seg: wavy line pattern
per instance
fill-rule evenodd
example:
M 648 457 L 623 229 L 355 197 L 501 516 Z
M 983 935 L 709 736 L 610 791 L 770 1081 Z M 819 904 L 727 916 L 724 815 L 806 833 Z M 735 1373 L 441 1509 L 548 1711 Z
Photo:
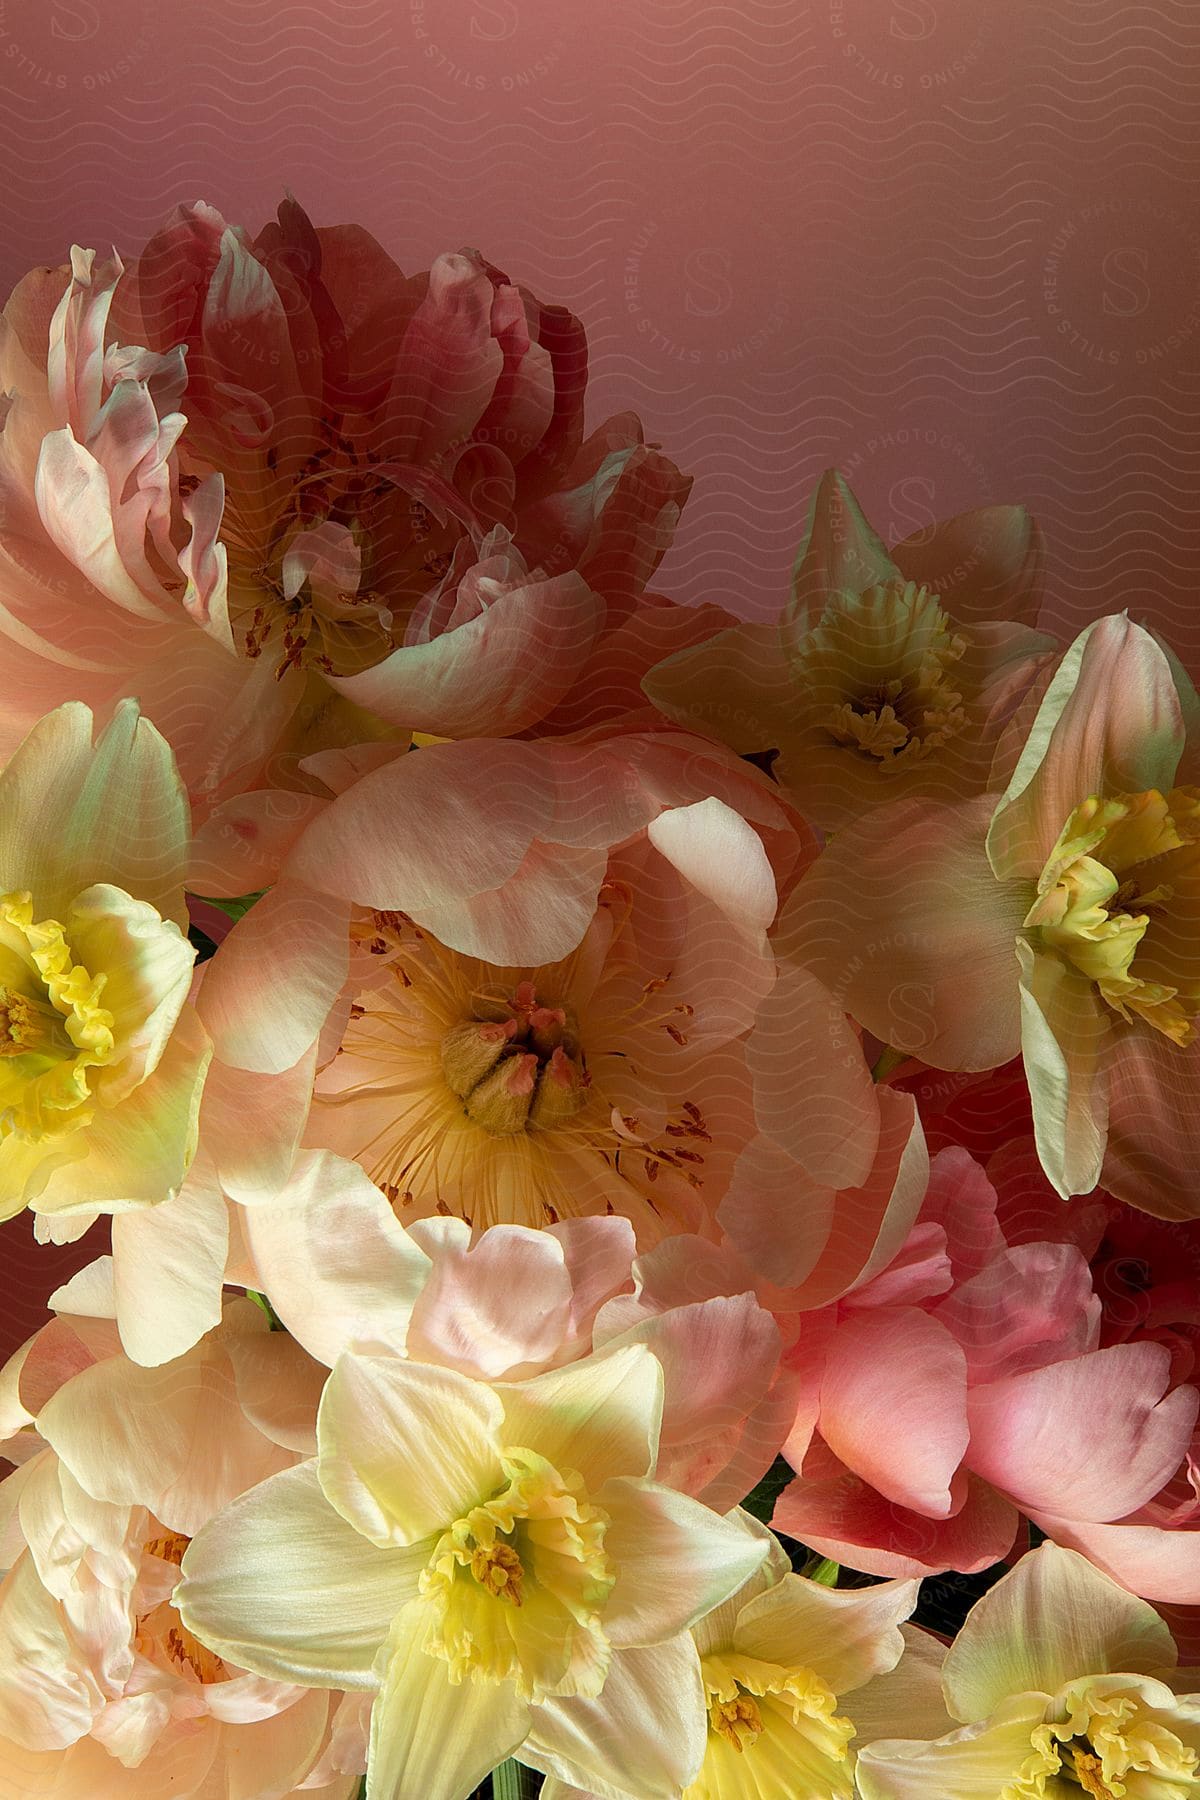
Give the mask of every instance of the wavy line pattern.
M 1151 618 L 1200 664 L 1195 572 L 1200 554 L 1200 240 L 1192 173 L 1200 140 L 1200 8 L 1182 0 L 634 0 L 606 9 L 542 0 L 212 0 L 179 12 L 139 0 L 0 0 L 0 287 L 77 241 L 135 249 L 174 201 L 202 196 L 255 227 L 290 187 L 320 222 L 358 218 L 408 267 L 425 267 L 436 250 L 472 242 L 545 298 L 566 300 L 588 323 L 594 419 L 632 404 L 697 486 L 659 587 L 690 603 L 712 598 L 753 617 L 779 605 L 809 491 L 824 465 L 841 463 L 873 520 L 899 538 L 932 518 L 989 500 L 1022 499 L 1039 515 L 1050 547 L 1048 621 L 1063 632 L 1114 606 Z M 15 1343 L 39 1324 L 44 1297 L 81 1257 L 77 1249 L 34 1249 L 26 1221 L 3 1232 L 12 1309 L 0 1336 Z

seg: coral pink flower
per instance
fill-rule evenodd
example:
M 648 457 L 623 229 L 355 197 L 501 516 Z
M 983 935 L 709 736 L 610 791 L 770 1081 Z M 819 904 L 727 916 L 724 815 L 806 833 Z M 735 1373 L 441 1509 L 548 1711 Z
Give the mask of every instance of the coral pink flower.
M 988 1069 L 1023 1054 L 1039 1154 L 1050 1180 L 1063 1196 L 1090 1191 L 1100 1179 L 1115 1196 L 1164 1218 L 1195 1216 L 1196 1188 L 1183 1174 L 1196 1163 L 1200 1048 L 1192 1020 L 1200 1003 L 1200 837 L 1195 790 L 1177 784 L 1197 703 L 1186 677 L 1150 634 L 1119 615 L 1089 626 L 1070 649 L 1046 692 L 1005 792 L 946 805 L 904 801 L 840 832 L 799 892 L 786 926 L 790 945 L 873 1034 L 941 1069 Z
M 171 743 L 194 803 L 207 803 L 251 780 L 298 696 L 281 691 L 269 672 L 238 657 L 229 625 L 225 547 L 220 538 L 223 490 L 221 472 L 186 473 L 179 460 L 188 369 L 177 340 L 156 350 L 115 334 L 109 314 L 124 271 L 118 258 L 98 264 L 92 252 L 76 248 L 69 268 L 34 271 L 19 284 L 5 308 L 0 334 L 0 392 L 7 396 L 0 418 L 0 651 L 6 697 L 0 727 L 0 753 L 7 757 L 38 717 L 67 699 L 83 700 L 104 720 L 121 696 L 133 694 Z
M 323 1373 L 290 1338 L 269 1332 L 264 1315 L 247 1301 L 233 1301 L 221 1326 L 188 1355 L 151 1374 L 121 1357 L 113 1328 L 103 1321 L 55 1321 L 29 1342 L 0 1377 L 0 1431 L 15 1432 L 2 1447 L 22 1464 L 0 1487 L 0 1510 L 11 1567 L 0 1588 L 0 1752 L 6 1777 L 69 1800 L 210 1796 L 218 1791 L 263 1800 L 317 1789 L 330 1800 L 351 1800 L 363 1765 L 362 1724 L 352 1704 L 339 1720 L 336 1696 L 288 1682 L 266 1681 L 207 1648 L 183 1624 L 171 1598 L 187 1544 L 211 1516 L 244 1491 L 313 1449 L 316 1404 Z
M 183 455 L 190 473 L 223 472 L 232 633 L 240 652 L 281 674 L 297 670 L 309 677 L 307 702 L 329 728 L 330 691 L 396 727 L 452 735 L 505 735 L 531 726 L 566 698 L 586 668 L 595 685 L 597 640 L 639 614 L 645 588 L 668 546 L 690 485 L 664 456 L 645 445 L 637 419 L 621 414 L 582 438 L 588 354 L 582 324 L 562 307 L 544 305 L 472 250 L 439 256 L 429 271 L 407 277 L 358 226 L 315 228 L 294 200 L 253 241 L 205 204 L 178 209 L 139 257 L 117 302 L 120 315 L 152 347 L 187 346 L 189 379 Z M 621 711 L 637 685 L 620 684 L 610 703 Z
M 1055 645 L 1030 627 L 1038 606 L 1039 537 L 1020 507 L 991 507 L 962 515 L 887 550 L 868 524 L 843 477 L 829 470 L 817 489 L 797 561 L 791 599 L 776 624 L 738 624 L 693 647 L 679 646 L 645 678 L 645 692 L 672 720 L 720 738 L 742 753 L 777 751 L 773 771 L 816 825 L 831 831 L 884 803 L 921 794 L 946 800 L 981 791 L 987 781 L 996 736 Z
M 1074 1244 L 1037 1242 L 1008 1246 L 996 1221 L 996 1193 L 964 1151 L 946 1150 L 937 1155 L 920 1221 L 894 1263 L 823 1312 L 802 1317 L 790 1359 L 802 1374 L 800 1404 L 785 1454 L 800 1476 L 778 1502 L 774 1524 L 817 1550 L 873 1574 L 898 1575 L 945 1568 L 981 1570 L 1010 1551 L 1022 1511 L 1057 1536 L 1060 1521 L 1074 1521 L 1083 1535 L 1139 1512 L 1175 1477 L 1186 1455 L 1198 1408 L 1195 1389 L 1171 1386 L 1170 1356 L 1160 1343 L 1137 1342 L 1098 1347 L 1101 1310 L 1086 1261 Z

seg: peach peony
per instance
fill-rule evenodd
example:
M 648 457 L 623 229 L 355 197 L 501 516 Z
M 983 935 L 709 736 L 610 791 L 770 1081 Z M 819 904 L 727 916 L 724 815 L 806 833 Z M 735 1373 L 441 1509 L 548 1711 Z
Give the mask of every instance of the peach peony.
M 203 203 L 177 209 L 134 264 L 118 299 L 119 316 L 152 347 L 188 349 L 188 425 L 181 452 L 191 475 L 223 474 L 232 632 L 240 652 L 281 676 L 307 677 L 305 705 L 328 732 L 331 694 L 399 727 L 452 735 L 505 735 L 534 724 L 568 696 L 587 663 L 594 686 L 596 641 L 639 615 L 646 585 L 668 546 L 690 484 L 644 437 L 631 414 L 612 418 L 583 440 L 588 350 L 582 324 L 563 307 L 544 305 L 471 249 L 439 256 L 429 271 L 405 276 L 368 233 L 356 226 L 315 227 L 290 198 L 254 240 Z
M 269 673 L 237 656 L 228 616 L 226 551 L 220 537 L 224 487 L 220 471 L 188 474 L 179 460 L 188 372 L 177 341 L 152 350 L 116 331 L 110 313 L 124 273 L 118 257 L 99 264 L 92 251 L 74 248 L 70 267 L 34 271 L 19 284 L 5 307 L 0 333 L 0 594 L 0 662 L 6 698 L 0 723 L 0 754 L 9 755 L 41 714 L 68 699 L 85 701 L 103 721 L 123 695 L 133 694 L 171 743 L 193 802 L 203 806 L 251 780 L 296 701 Z
M 767 930 L 776 907 L 776 872 L 787 883 L 809 842 L 765 780 L 724 753 L 674 733 L 523 743 L 435 744 L 362 776 L 311 821 L 290 849 L 279 884 L 234 927 L 206 971 L 201 1003 L 226 1067 L 285 1078 L 313 1053 L 319 1064 L 304 1142 L 352 1157 L 392 1199 L 403 1221 L 449 1211 L 481 1228 L 503 1220 L 539 1224 L 581 1213 L 623 1212 L 646 1238 L 700 1225 L 723 1192 L 732 1158 L 757 1129 L 742 1043 L 774 976 Z
M 0 1376 L 0 1430 L 17 1430 L 2 1447 L 22 1464 L 0 1487 L 0 1505 L 11 1566 L 0 1587 L 0 1754 L 5 1778 L 65 1800 L 228 1796 L 265 1800 L 316 1790 L 331 1800 L 353 1800 L 363 1764 L 362 1722 L 348 1703 L 291 1682 L 266 1681 L 209 1649 L 183 1624 L 171 1598 L 189 1540 L 230 1500 L 310 1450 L 321 1374 L 292 1340 L 269 1332 L 263 1313 L 246 1301 L 234 1301 L 219 1328 L 187 1355 L 150 1376 L 121 1356 L 113 1327 L 97 1321 L 53 1322 L 33 1339 Z

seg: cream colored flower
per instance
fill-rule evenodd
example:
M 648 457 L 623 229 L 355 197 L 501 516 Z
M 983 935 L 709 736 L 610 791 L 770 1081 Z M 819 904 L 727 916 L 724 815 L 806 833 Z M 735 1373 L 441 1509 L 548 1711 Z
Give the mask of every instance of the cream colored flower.
M 876 1741 L 859 1758 L 858 1782 L 865 1800 L 966 1800 L 1083 1800 L 1192 1800 L 1200 1791 L 1200 1694 L 1180 1692 L 1195 1676 L 1176 1672 L 1177 1648 L 1165 1624 L 1148 1604 L 1121 1589 L 1076 1553 L 1048 1542 L 1026 1556 L 976 1604 L 946 1658 L 942 1676 L 947 1708 L 963 1727 L 931 1742 L 899 1739 Z
M 374 1800 L 463 1800 L 497 1762 L 554 1727 L 569 1699 L 585 1701 L 584 1738 L 619 1729 L 647 1745 L 646 1722 L 627 1715 L 623 1702 L 647 1681 L 678 1691 L 680 1658 L 695 1671 L 695 1652 L 680 1635 L 739 1586 L 762 1560 L 766 1546 L 708 1508 L 653 1481 L 663 1403 L 662 1366 L 637 1344 L 514 1383 L 489 1383 L 392 1355 L 343 1354 L 328 1380 L 318 1416 L 318 1460 L 268 1479 L 202 1530 L 186 1554 L 176 1601 L 185 1626 L 210 1648 L 275 1679 L 374 1690 L 369 1787 Z M 652 1790 L 665 1798 L 691 1779 L 700 1760 L 705 1718 L 699 1682 L 692 1681 L 653 1755 L 664 1774 Z
M 63 706 L 37 724 L 0 776 L 0 1218 L 30 1204 L 38 1213 L 71 1216 L 49 1232 L 75 1236 L 98 1214 L 156 1205 L 177 1193 L 195 1151 L 200 1097 L 211 1052 L 207 1036 L 187 1003 L 193 963 L 182 884 L 189 829 L 187 804 L 168 744 L 128 699 L 93 745 L 93 714 L 79 703 Z

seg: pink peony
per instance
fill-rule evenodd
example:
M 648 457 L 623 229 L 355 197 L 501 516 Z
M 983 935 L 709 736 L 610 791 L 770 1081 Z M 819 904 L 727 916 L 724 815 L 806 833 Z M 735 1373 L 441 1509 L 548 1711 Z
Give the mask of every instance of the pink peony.
M 608 680 L 593 658 L 599 638 L 638 617 L 647 584 L 667 548 L 690 484 L 644 437 L 632 414 L 611 419 L 583 439 L 588 350 L 583 327 L 565 308 L 543 304 L 472 250 L 438 256 L 431 270 L 406 277 L 368 233 L 353 225 L 317 229 L 289 199 L 255 240 L 203 204 L 177 209 L 136 262 L 117 303 L 121 318 L 151 346 L 187 346 L 189 426 L 182 452 L 193 475 L 222 471 L 232 630 L 239 651 L 283 676 L 295 670 L 308 678 L 305 707 L 327 734 L 331 692 L 395 726 L 450 735 L 504 735 L 534 724 L 566 698 L 587 666 L 590 686 Z M 614 674 L 610 712 L 639 699 L 635 682 Z
M 1185 1465 L 1198 1402 L 1194 1388 L 1171 1385 L 1171 1357 L 1161 1344 L 1143 1341 L 1100 1346 L 1101 1307 L 1083 1253 L 1071 1242 L 1007 1242 L 997 1220 L 996 1192 L 964 1151 L 946 1149 L 934 1159 L 930 1187 L 917 1224 L 895 1262 L 821 1313 L 801 1316 L 789 1360 L 801 1375 L 800 1404 L 785 1454 L 800 1476 L 777 1503 L 775 1525 L 824 1554 L 875 1574 L 898 1575 L 948 1568 L 979 1571 L 1009 1553 L 1023 1512 L 1050 1534 L 1079 1544 L 1142 1512 Z M 1160 1532 L 1154 1543 L 1175 1568 L 1195 1562 L 1190 1542 Z M 1148 1578 L 1145 1554 L 1129 1559 L 1130 1586 Z M 1154 1523 L 1166 1526 L 1168 1509 L 1159 1501 Z M 1191 1522 L 1185 1504 L 1177 1522 Z

